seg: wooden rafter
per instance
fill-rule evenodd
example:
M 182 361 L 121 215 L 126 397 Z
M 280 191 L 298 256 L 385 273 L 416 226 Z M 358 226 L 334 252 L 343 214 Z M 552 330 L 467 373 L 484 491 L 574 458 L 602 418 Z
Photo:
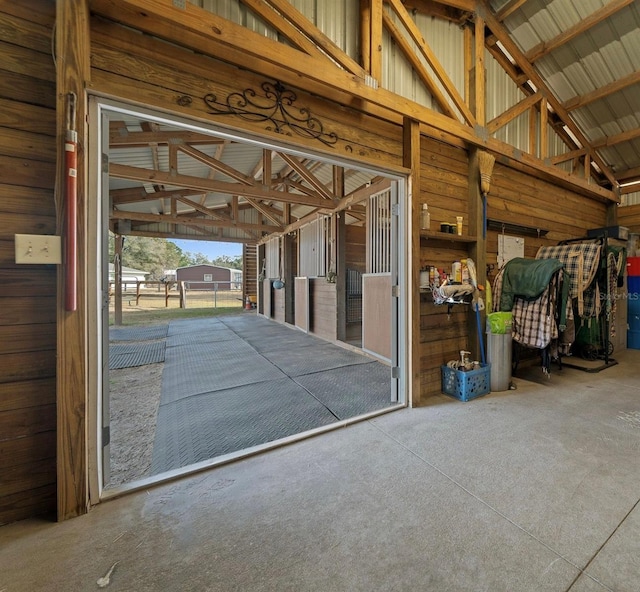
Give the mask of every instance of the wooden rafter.
M 593 141 L 591 145 L 596 149 L 613 146 L 625 142 L 631 141 L 640 138 L 640 127 L 635 129 L 623 132 Z
M 329 99 L 345 105 L 351 105 L 358 100 L 358 108 L 366 109 L 374 115 L 399 121 L 407 114 L 421 122 L 421 128 L 440 135 L 444 134 L 458 143 L 465 143 L 472 146 L 481 146 L 509 159 L 513 158 L 513 147 L 485 136 L 469 126 L 382 88 L 374 88 L 366 81 L 353 76 L 325 61 L 321 62 L 297 50 L 259 35 L 243 27 L 188 3 L 180 10 L 169 0 L 122 0 L 115 5 L 111 0 L 92 0 L 93 13 L 125 24 L 163 39 L 167 39 L 196 51 L 253 71 L 259 71 L 262 75 L 294 85 L 299 82 L 300 72 L 305 72 L 305 84 L 309 92 L 321 92 Z M 550 171 L 548 166 L 538 159 L 527 159 L 526 166 L 562 183 L 568 182 L 580 192 L 615 201 L 616 197 L 611 191 L 594 184 L 586 185 L 577 177 L 568 180 L 564 171 Z M 375 6 L 382 0 L 370 0 Z M 179 29 L 179 40 L 174 34 Z
M 493 133 L 511 121 L 516 118 L 536 104 L 540 103 L 543 97 L 539 92 L 535 94 L 527 97 L 500 115 L 489 122 L 488 122 L 487 126 L 489 133 Z
M 507 18 L 517 10 L 523 6 L 528 0 L 509 0 L 496 14 L 496 18 L 501 22 Z
M 334 200 L 335 196 L 326 188 L 324 184 L 315 177 L 304 164 L 301 163 L 294 157 L 285 153 L 281 153 L 280 157 L 299 174 L 301 178 L 305 181 L 319 194 L 328 200 Z
M 584 158 L 587 154 L 586 149 L 578 149 L 550 158 L 549 161 L 553 164 L 558 164 L 579 158 Z
M 612 82 L 583 95 L 577 96 L 563 103 L 563 106 L 568 112 L 580 108 L 618 92 L 636 84 L 640 84 L 640 69 L 618 80 Z
M 527 60 L 532 63 L 547 55 L 559 47 L 610 17 L 622 9 L 637 1 L 635 0 L 611 0 L 608 4 L 597 10 L 577 23 L 551 39 L 540 43 L 529 50 L 524 54 Z
M 236 169 L 205 153 L 188 145 L 180 144 L 177 145 L 177 149 L 209 167 L 216 170 L 241 183 L 248 185 L 255 185 L 255 182 L 253 178 L 244 174 Z
M 402 23 L 404 27 L 422 55 L 432 69 L 435 75 L 447 93 L 452 102 L 460 112 L 466 122 L 470 125 L 475 125 L 476 120 L 463 98 L 457 90 L 443 67 L 430 47 L 425 40 L 420 31 L 406 9 L 399 0 L 387 0 Z M 384 25 L 389 26 L 390 19 L 385 15 Z
M 383 11 L 383 23 L 393 39 L 423 84 L 427 89 L 443 113 L 453 118 L 457 118 L 456 112 L 450 105 L 446 98 L 425 67 L 397 25 L 391 19 L 387 13 Z
M 357 76 L 366 77 L 366 72 L 362 67 L 343 51 L 339 47 L 308 19 L 299 12 L 291 3 L 286 0 L 264 0 L 291 22 L 319 47 L 325 54 L 347 71 Z
M 185 225 L 197 225 L 205 227 L 235 228 L 243 230 L 251 230 L 261 232 L 272 232 L 278 228 L 271 225 L 246 223 L 226 220 L 214 220 L 191 215 L 180 214 L 176 216 L 161 214 L 135 212 L 116 210 L 112 210 L 111 215 L 111 219 L 116 220 L 128 220 L 151 223 L 161 223 Z
M 187 188 L 211 192 L 216 192 L 231 195 L 241 194 L 260 199 L 265 199 L 319 207 L 327 206 L 326 200 L 318 196 L 301 195 L 278 191 L 256 186 L 241 185 L 179 174 L 174 175 L 160 171 L 151 171 L 147 169 L 117 164 L 111 164 L 109 174 L 114 177 L 149 183 L 159 182 L 170 186 Z
M 478 6 L 488 27 L 515 61 L 518 66 L 528 77 L 543 96 L 564 124 L 584 147 L 590 150 L 590 156 L 611 184 L 615 186 L 617 182 L 610 168 L 591 147 L 589 141 L 571 119 L 562 105 L 555 97 L 533 66 L 526 58 L 488 7 L 486 0 L 478 0 Z
M 262 20 L 280 33 L 296 48 L 310 55 L 320 57 L 322 54 L 316 45 L 302 32 L 288 21 L 267 2 L 260 0 L 239 0 Z
M 193 145 L 202 144 L 224 144 L 226 140 L 204 134 L 182 130 L 177 131 L 131 132 L 121 128 L 113 126 L 113 122 L 110 122 L 109 144 L 111 148 L 126 148 L 143 147 L 152 144 L 160 145 L 167 144 L 171 142 L 180 142 Z

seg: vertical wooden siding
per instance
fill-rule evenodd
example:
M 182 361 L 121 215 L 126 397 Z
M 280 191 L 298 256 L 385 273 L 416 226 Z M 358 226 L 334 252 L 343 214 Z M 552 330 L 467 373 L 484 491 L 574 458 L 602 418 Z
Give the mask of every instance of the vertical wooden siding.
M 14 234 L 56 234 L 56 223 L 53 193 L 56 161 L 55 69 L 51 55 L 51 34 L 55 13 L 55 2 L 28 0 L 24 2 L 4 3 L 0 9 L 1 42 L 0 81 L 0 448 L 0 524 L 40 514 L 54 514 L 56 507 L 56 417 L 55 401 L 56 381 L 56 266 L 15 264 Z

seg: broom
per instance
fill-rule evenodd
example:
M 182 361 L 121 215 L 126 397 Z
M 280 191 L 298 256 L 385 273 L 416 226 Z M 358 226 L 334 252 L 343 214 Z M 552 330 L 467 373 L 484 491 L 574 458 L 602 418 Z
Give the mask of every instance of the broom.
M 483 199 L 483 239 L 486 238 L 487 218 L 487 195 L 489 192 L 492 172 L 495 160 L 494 156 L 488 152 L 480 151 L 478 154 L 478 162 L 480 177 L 480 187 Z

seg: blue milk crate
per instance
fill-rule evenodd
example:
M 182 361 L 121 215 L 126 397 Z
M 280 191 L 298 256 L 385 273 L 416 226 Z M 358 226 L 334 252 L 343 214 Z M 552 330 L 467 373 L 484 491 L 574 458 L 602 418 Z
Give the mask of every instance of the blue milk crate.
M 475 370 L 465 371 L 450 368 L 445 365 L 441 366 L 442 374 L 442 392 L 465 402 L 486 394 L 490 393 L 490 364 L 481 364 L 481 367 Z

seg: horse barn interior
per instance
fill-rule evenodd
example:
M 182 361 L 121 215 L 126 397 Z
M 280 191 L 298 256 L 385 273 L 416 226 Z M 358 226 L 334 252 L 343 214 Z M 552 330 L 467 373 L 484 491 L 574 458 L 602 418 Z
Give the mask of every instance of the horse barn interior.
M 638 590 L 640 391 L 637 368 L 640 361 L 640 5 L 632 0 L 28 0 L 0 3 L 0 278 L 0 591 L 58 589 L 215 590 L 404 590 Z M 151 328 L 146 337 L 122 337 L 123 296 L 117 265 L 127 236 L 239 243 L 244 251 L 239 314 Z M 120 339 L 161 341 L 165 352 L 158 430 L 167 434 L 162 470 L 110 489 L 110 363 Z M 239 445 L 172 459 L 215 438 Z M 267 434 L 241 442 L 240 425 Z M 110 264 L 117 274 L 113 295 L 108 290 Z M 185 444 L 185 424 L 199 427 Z M 115 259 L 109 261 L 108 236 L 114 239 Z M 110 296 L 116 320 L 109 326 Z

